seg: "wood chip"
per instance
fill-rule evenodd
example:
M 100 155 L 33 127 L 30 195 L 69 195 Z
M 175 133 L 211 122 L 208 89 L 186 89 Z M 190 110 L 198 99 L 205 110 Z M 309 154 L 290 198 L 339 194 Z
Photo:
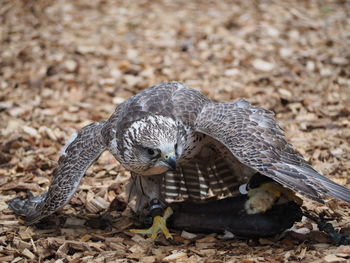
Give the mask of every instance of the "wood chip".
M 197 235 L 186 231 L 184 229 L 181 233 L 181 237 L 185 238 L 186 239 L 193 239 L 197 237 Z
M 346 259 L 335 256 L 337 255 L 331 254 L 330 255 L 326 255 L 324 258 L 324 261 L 328 263 L 330 263 L 345 262 L 346 260 Z
M 166 262 L 171 262 L 183 260 L 187 257 L 187 254 L 185 252 L 177 251 L 179 252 L 174 252 L 174 253 L 168 256 L 163 258 L 162 260 Z
M 26 248 L 20 253 L 29 259 L 34 259 L 35 257 L 35 256 L 31 251 Z
M 350 256 L 350 245 L 341 245 L 343 246 L 339 246 L 336 251 L 338 253 L 345 254 L 349 256 Z
M 86 204 L 86 207 L 89 212 L 93 213 L 97 213 L 101 211 L 107 210 L 107 207 L 108 209 L 110 203 L 106 201 L 101 197 L 98 196 Z
M 264 71 L 270 71 L 275 67 L 274 64 L 269 62 L 258 59 L 254 60 L 252 64 L 253 64 L 253 67 L 259 70 Z
M 21 238 L 21 239 L 26 240 L 30 240 L 32 237 L 32 233 L 29 228 L 23 229 L 22 227 L 18 233 Z

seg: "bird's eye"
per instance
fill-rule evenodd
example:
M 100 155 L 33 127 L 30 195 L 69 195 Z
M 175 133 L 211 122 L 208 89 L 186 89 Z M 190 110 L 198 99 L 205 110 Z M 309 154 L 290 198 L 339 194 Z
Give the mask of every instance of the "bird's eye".
M 157 157 L 159 154 L 159 152 L 153 149 L 149 148 L 148 147 L 147 152 L 151 157 Z
M 147 150 L 148 154 L 153 155 L 155 154 L 155 151 L 153 149 L 149 149 Z

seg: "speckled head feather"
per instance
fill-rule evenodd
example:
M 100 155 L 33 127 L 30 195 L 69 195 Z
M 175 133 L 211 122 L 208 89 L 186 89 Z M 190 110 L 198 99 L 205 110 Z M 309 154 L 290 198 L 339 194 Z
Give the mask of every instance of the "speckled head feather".
M 149 115 L 134 122 L 128 127 L 124 129 L 122 140 L 123 141 L 122 146 L 110 147 L 110 149 L 113 154 L 124 167 L 133 172 L 145 175 L 151 175 L 165 173 L 168 169 L 165 167 L 157 164 L 158 159 L 152 157 L 148 152 L 149 150 L 162 152 L 169 151 L 175 151 L 175 147 L 183 141 L 176 131 L 178 130 L 178 126 L 174 119 L 169 117 L 156 115 Z

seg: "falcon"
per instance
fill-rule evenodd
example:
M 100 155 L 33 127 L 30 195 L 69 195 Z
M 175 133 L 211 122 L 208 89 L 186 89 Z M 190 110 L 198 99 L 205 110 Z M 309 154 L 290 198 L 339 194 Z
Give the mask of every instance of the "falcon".
M 172 237 L 166 226 L 166 219 L 173 213 L 167 205 L 171 200 L 182 199 L 199 200 L 209 195 L 215 195 L 221 197 L 247 191 L 250 198 L 245 205 L 248 214 L 261 213 L 269 209 L 277 199 L 283 196 L 288 199 L 297 199 L 292 193 L 296 192 L 319 202 L 324 202 L 326 195 L 350 203 L 350 190 L 328 179 L 317 172 L 292 147 L 286 140 L 283 132 L 273 116 L 273 112 L 250 104 L 242 98 L 232 102 L 214 102 L 195 90 L 189 88 L 178 82 L 167 82 L 154 86 L 139 93 L 118 106 L 109 119 L 88 125 L 75 134 L 64 148 L 55 170 L 47 193 L 24 200 L 17 198 L 9 201 L 9 206 L 18 214 L 24 216 L 27 224 L 32 224 L 62 208 L 73 196 L 87 168 L 106 150 L 112 153 L 119 163 L 132 173 L 128 189 L 130 198 L 136 201 L 135 210 L 140 212 L 147 207 L 153 217 L 153 224 L 149 229 L 132 231 L 149 235 L 154 240 L 159 232 L 163 233 L 170 241 Z

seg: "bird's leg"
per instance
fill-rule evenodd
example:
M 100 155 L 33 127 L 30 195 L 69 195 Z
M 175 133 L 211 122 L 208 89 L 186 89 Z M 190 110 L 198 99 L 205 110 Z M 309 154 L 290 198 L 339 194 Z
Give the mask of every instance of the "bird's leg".
M 298 197 L 295 194 L 292 190 L 288 189 L 277 183 L 273 181 L 263 183 L 255 188 L 249 189 L 248 192 L 249 199 L 245 202 L 245 207 L 247 214 L 254 214 L 263 213 L 268 210 L 278 201 L 284 199 L 285 202 L 293 201 L 298 204 L 302 205 L 302 200 Z
M 154 241 L 157 237 L 158 233 L 162 232 L 167 240 L 171 243 L 174 243 L 173 238 L 168 229 L 166 225 L 166 222 L 169 217 L 173 214 L 173 210 L 169 207 L 166 208 L 163 214 L 163 209 L 158 199 L 152 199 L 150 203 L 150 214 L 153 218 L 153 222 L 151 227 L 147 229 L 131 229 L 130 231 L 134 233 L 144 234 L 145 235 L 149 235 L 148 240 Z

